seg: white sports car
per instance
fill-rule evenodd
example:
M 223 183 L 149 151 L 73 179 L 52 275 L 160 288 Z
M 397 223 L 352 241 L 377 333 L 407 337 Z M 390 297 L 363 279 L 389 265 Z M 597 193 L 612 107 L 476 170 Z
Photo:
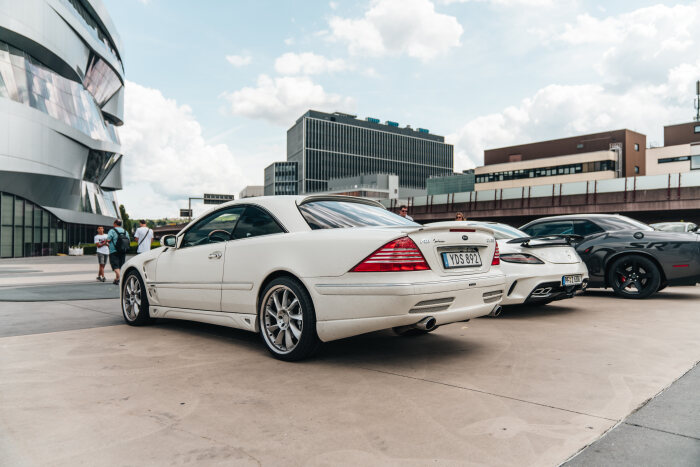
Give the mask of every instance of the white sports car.
M 545 238 L 532 238 L 522 231 L 502 223 L 488 222 L 466 221 L 466 225 L 492 228 L 498 244 L 500 253 L 501 267 L 506 276 L 505 295 L 500 305 L 523 304 L 544 304 L 557 300 L 573 297 L 577 291 L 585 289 L 589 278 L 587 267 L 565 236 L 553 236 Z
M 122 267 L 121 304 L 126 323 L 133 325 L 147 324 L 152 318 L 171 318 L 199 321 L 259 332 L 272 355 L 283 360 L 299 360 L 313 353 L 319 343 L 392 327 L 399 333 L 429 332 L 438 326 L 489 314 L 497 307 L 503 295 L 505 279 L 499 267 L 496 244 L 491 230 L 477 226 L 450 225 L 425 227 L 390 212 L 378 203 L 360 198 L 316 195 L 248 198 L 224 204 L 194 220 L 176 236 L 165 236 L 161 240 L 162 247 L 134 257 Z

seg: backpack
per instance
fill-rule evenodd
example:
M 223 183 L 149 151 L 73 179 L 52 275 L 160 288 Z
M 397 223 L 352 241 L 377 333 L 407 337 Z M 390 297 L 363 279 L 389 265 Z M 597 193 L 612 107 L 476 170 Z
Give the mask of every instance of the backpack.
M 117 237 L 115 247 L 116 251 L 120 253 L 125 253 L 129 250 L 130 244 L 130 240 L 125 230 L 120 230 L 122 231 L 117 231 Z

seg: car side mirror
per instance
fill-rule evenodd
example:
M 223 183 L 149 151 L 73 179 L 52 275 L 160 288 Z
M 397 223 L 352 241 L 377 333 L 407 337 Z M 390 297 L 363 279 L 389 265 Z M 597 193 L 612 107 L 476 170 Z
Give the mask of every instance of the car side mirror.
M 164 235 L 160 240 L 161 245 L 165 247 L 167 247 L 176 248 L 177 244 L 177 239 L 175 235 Z

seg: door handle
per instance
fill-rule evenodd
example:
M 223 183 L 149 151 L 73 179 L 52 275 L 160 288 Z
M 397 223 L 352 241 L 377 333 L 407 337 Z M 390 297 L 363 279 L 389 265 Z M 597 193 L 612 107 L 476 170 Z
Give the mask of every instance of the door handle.
M 222 256 L 222 252 L 218 251 L 216 251 L 214 252 L 209 254 L 208 258 L 211 259 L 220 259 Z

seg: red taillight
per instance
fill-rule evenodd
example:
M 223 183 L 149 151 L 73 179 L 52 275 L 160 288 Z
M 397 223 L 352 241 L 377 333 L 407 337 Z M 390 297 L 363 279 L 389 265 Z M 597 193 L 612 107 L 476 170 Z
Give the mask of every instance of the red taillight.
M 499 243 L 495 242 L 495 247 L 494 254 L 491 265 L 500 265 L 500 256 L 499 251 L 498 244 Z
M 353 268 L 350 272 L 388 272 L 405 271 L 428 270 L 430 269 L 418 247 L 409 237 L 402 237 L 388 243 L 374 252 Z
M 473 232 L 477 231 L 475 229 L 457 228 L 453 228 L 448 231 L 453 232 Z

